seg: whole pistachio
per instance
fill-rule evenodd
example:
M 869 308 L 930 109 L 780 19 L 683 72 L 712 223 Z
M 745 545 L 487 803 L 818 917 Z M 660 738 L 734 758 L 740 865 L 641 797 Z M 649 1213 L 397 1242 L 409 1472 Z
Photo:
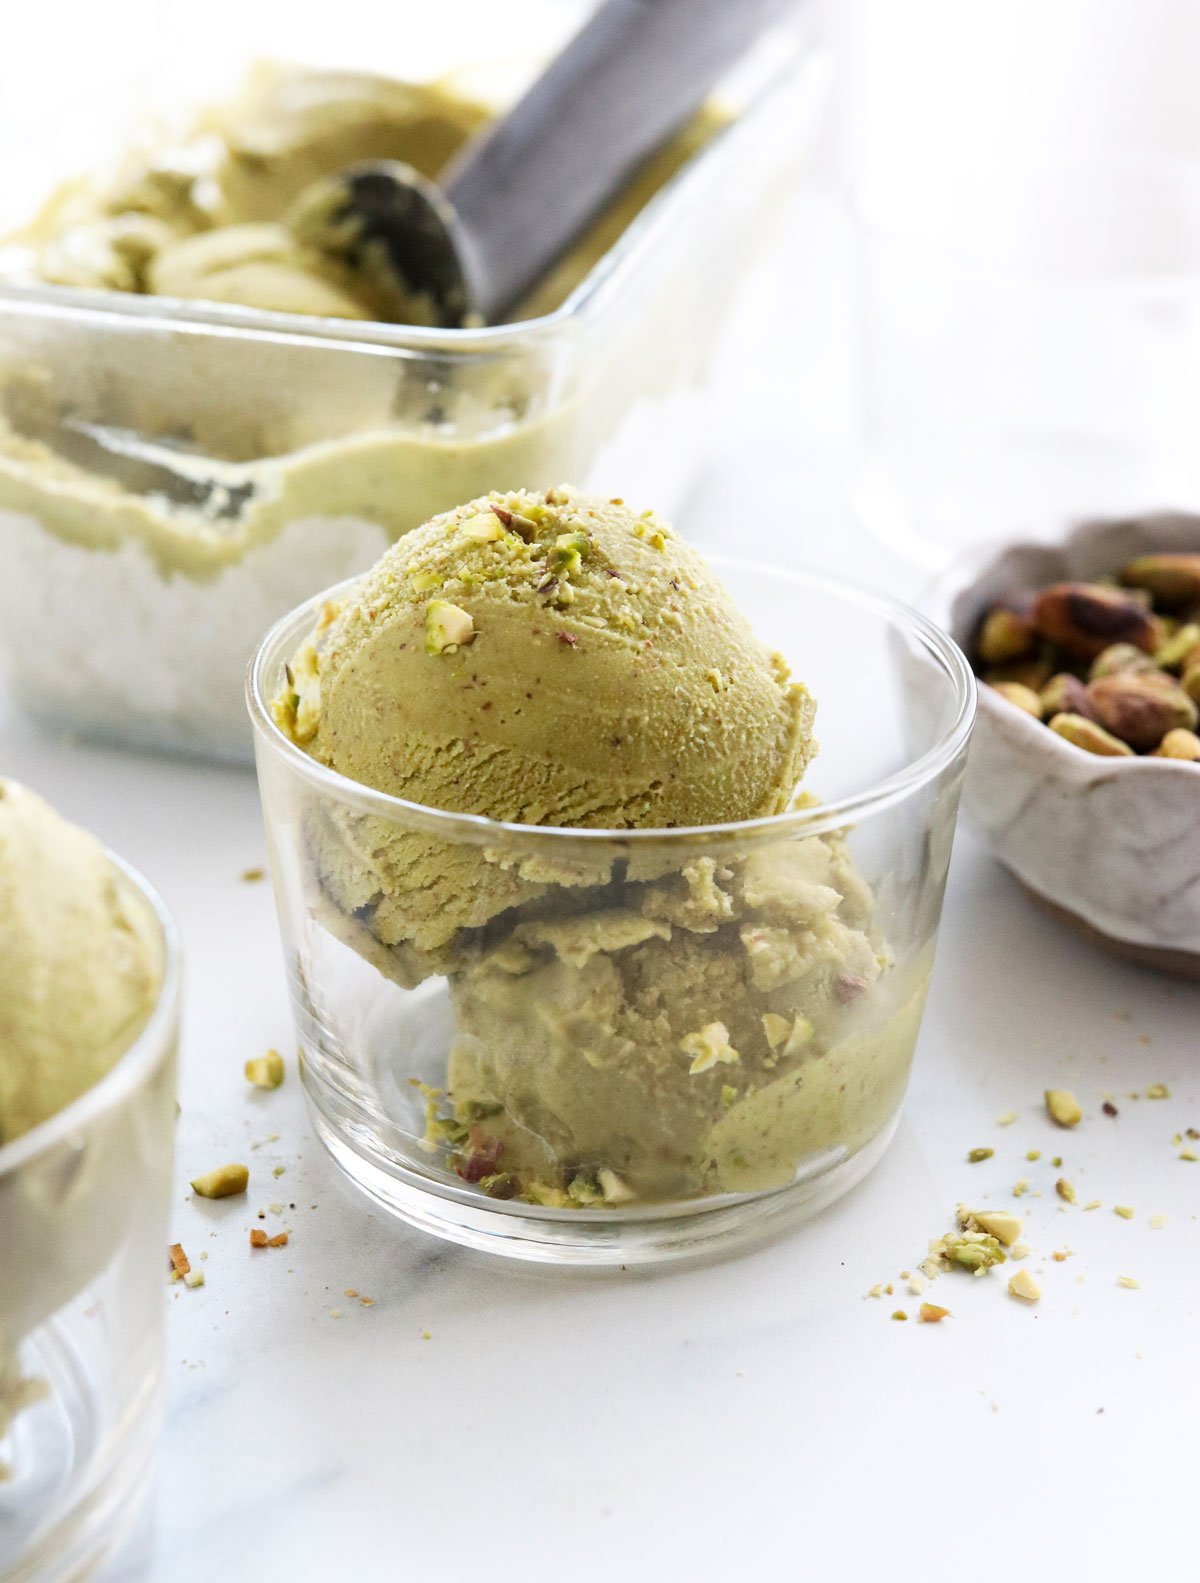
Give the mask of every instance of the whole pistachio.
M 1141 556 L 1128 563 L 1120 570 L 1120 582 L 1128 587 L 1148 590 L 1159 605 L 1167 609 L 1185 608 L 1200 603 L 1200 553 L 1164 553 Z
M 1168 732 L 1154 751 L 1154 756 L 1192 762 L 1200 762 L 1200 735 L 1189 729 L 1177 728 Z
M 1102 650 L 1092 662 L 1088 674 L 1090 680 L 1097 680 L 1108 675 L 1152 672 L 1159 668 L 1156 658 L 1132 643 L 1116 643 Z
M 1119 674 L 1102 677 L 1089 685 L 1088 691 L 1094 714 L 1101 725 L 1139 752 L 1148 752 L 1155 748 L 1169 731 L 1179 728 L 1194 729 L 1200 717 L 1197 706 L 1172 676 L 1157 671 L 1141 674 Z
M 1096 722 L 1077 714 L 1063 713 L 1052 718 L 1049 723 L 1051 730 L 1072 744 L 1088 752 L 1102 756 L 1133 756 L 1133 750 L 1124 742 L 1112 735 Z
M 993 684 L 993 690 L 1012 704 L 1040 721 L 1043 717 L 1043 704 L 1038 692 L 1017 682 L 1001 681 Z
M 1031 657 L 1037 652 L 1038 640 L 1032 617 L 1032 595 L 1022 600 L 1016 599 L 993 605 L 983 618 L 976 641 L 976 651 L 980 660 L 987 665 L 999 665 Z
M 1154 656 L 1155 663 L 1164 670 L 1177 670 L 1193 657 L 1194 652 L 1200 652 L 1200 624 L 1190 622 L 1179 626 Z
M 1039 634 L 1074 657 L 1091 661 L 1112 644 L 1129 643 L 1149 653 L 1158 647 L 1159 633 L 1154 617 L 1139 604 L 1121 591 L 1084 583 L 1060 583 L 1043 590 L 1034 603 L 1034 618 Z
M 1050 678 L 1040 692 L 1040 699 L 1044 718 L 1048 719 L 1060 713 L 1072 713 L 1093 719 L 1093 712 L 1086 684 L 1078 677 L 1068 672 L 1059 672 Z
M 983 673 L 983 679 L 988 685 L 995 686 L 1007 683 L 1014 683 L 1039 692 L 1054 670 L 1053 660 L 1048 652 L 1031 658 L 988 667 Z

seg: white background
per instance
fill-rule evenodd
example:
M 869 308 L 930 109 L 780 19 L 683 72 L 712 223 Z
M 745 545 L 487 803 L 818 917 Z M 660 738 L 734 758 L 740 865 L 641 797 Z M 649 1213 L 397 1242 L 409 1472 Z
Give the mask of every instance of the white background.
M 1171 1135 L 1200 1121 L 1196 990 L 1111 964 L 1039 916 L 966 835 L 956 850 L 939 962 L 906 1117 L 886 1162 L 846 1201 L 778 1245 L 705 1269 L 580 1278 L 504 1266 L 442 1247 L 379 1217 L 338 1181 L 311 1137 L 293 1071 L 277 1095 L 249 1094 L 241 1063 L 270 1045 L 292 1050 L 270 891 L 238 879 L 264 852 L 252 776 L 65 745 L 6 713 L 0 702 L 0 768 L 35 785 L 152 877 L 180 922 L 188 959 L 177 1202 L 170 1232 L 206 1270 L 205 1288 L 167 1292 L 169 1408 L 154 1515 L 112 1576 L 148 1583 L 440 1576 L 514 1580 L 927 1577 L 950 1570 L 981 1579 L 1171 1577 L 1193 1566 L 1200 1165 L 1179 1163 Z M 874 0 L 833 15 L 832 35 L 856 40 L 821 157 L 827 186 L 852 147 L 857 168 L 881 168 L 905 137 L 929 145 L 1056 128 L 1093 140 L 1139 133 L 1185 143 L 1195 135 L 1196 95 L 1177 92 L 1173 60 L 1195 61 L 1196 7 L 1101 0 L 985 7 L 962 0 Z M 820 563 L 907 593 L 920 577 L 864 539 L 844 501 L 852 361 L 844 234 L 829 196 L 801 194 L 784 249 L 757 279 L 719 395 L 725 436 L 680 526 L 718 543 L 729 505 L 751 491 L 764 525 L 756 556 Z M 140 91 L 239 56 L 245 31 L 299 58 L 338 50 L 347 20 L 377 30 L 398 70 L 420 48 L 422 7 L 236 5 L 6 8 L 0 53 L 3 159 L 23 170 L 22 130 L 57 146 Z M 963 1197 L 1003 1204 L 1024 1174 L 1040 1194 L 1021 1201 L 1045 1298 L 1035 1310 L 1009 1300 L 1001 1278 L 944 1277 L 932 1294 L 954 1312 L 940 1327 L 890 1321 L 918 1300 L 862 1295 L 917 1262 Z M 249 1199 L 207 1206 L 186 1193 L 190 1175 L 241 1155 L 254 1169 Z M 1042 1089 L 1063 1084 L 1079 1092 L 1087 1117 L 1075 1134 L 1054 1132 L 1039 1107 Z M 276 1199 L 298 1206 L 265 1224 L 294 1232 L 286 1251 L 250 1255 L 246 1236 L 257 1209 Z M 1048 1157 L 1057 1151 L 1091 1213 L 1059 1207 Z M 508 8 L 445 5 L 442 13 L 479 13 L 479 36 L 503 42 Z M 1169 1102 L 1124 1097 L 1162 1080 Z M 1101 1089 L 1116 1094 L 1117 1119 L 1099 1114 Z M 964 1159 L 979 1144 L 997 1151 L 983 1166 Z M 375 1298 L 369 1309 L 342 1295 L 346 1286 Z

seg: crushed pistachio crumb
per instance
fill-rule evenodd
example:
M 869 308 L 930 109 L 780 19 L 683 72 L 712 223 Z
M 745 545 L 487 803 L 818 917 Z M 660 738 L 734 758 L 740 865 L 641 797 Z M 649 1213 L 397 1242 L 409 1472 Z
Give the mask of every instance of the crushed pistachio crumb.
M 870 1299 L 880 1299 L 884 1293 L 884 1288 L 882 1283 L 878 1283 L 865 1293 L 865 1298 Z
M 265 870 L 261 867 L 251 867 L 242 871 L 240 878 L 243 883 L 252 884 L 260 882 L 265 878 Z
M 1029 1245 L 1023 1242 L 1017 1242 L 1009 1250 L 1009 1257 L 1017 1261 L 1022 1260 L 1029 1256 L 1030 1250 Z
M 906 1321 L 908 1317 L 907 1313 L 903 1309 L 898 1309 L 892 1312 L 891 1317 L 893 1321 Z
M 218 1168 L 191 1181 L 192 1190 L 199 1197 L 214 1199 L 237 1195 L 245 1192 L 248 1185 L 248 1167 L 240 1164 L 229 1164 Z
M 731 1045 L 727 1027 L 722 1022 L 713 1022 L 696 1032 L 686 1035 L 680 1042 L 679 1047 L 682 1052 L 692 1057 L 688 1074 L 695 1075 L 705 1072 L 719 1063 L 732 1064 L 740 1060 L 739 1053 Z
M 1022 1235 L 1022 1223 L 1018 1217 L 1006 1211 L 971 1210 L 960 1203 L 956 1212 L 959 1229 L 981 1232 L 993 1236 L 1005 1247 L 1011 1247 Z
M 1026 1154 L 1025 1159 L 1030 1162 L 1035 1162 L 1041 1159 L 1041 1151 L 1037 1149 L 1030 1149 Z
M 453 604 L 443 600 L 430 600 L 426 606 L 425 627 L 425 653 L 432 656 L 456 652 L 461 647 L 473 641 L 475 634 L 474 620 L 468 612 Z
M 1082 1110 L 1074 1094 L 1065 1090 L 1046 1090 L 1044 1096 L 1046 1109 L 1053 1121 L 1061 1127 L 1068 1128 L 1074 1127 L 1082 1118 Z
M 930 1243 L 929 1253 L 935 1269 L 949 1269 L 955 1266 L 970 1271 L 978 1277 L 993 1266 L 1005 1262 L 1006 1257 L 998 1237 L 981 1231 L 967 1230 L 959 1233 L 948 1233 Z M 928 1260 L 921 1266 L 927 1275 L 931 1273 Z
M 1170 1091 L 1167 1084 L 1159 1082 L 1149 1085 L 1145 1090 L 1145 1098 L 1155 1100 L 1165 1100 L 1170 1098 Z
M 1008 1280 L 1008 1291 L 1011 1296 L 1021 1301 L 1032 1304 L 1038 1302 L 1042 1295 L 1040 1286 L 1030 1271 L 1024 1269 L 1013 1273 Z
M 997 1117 L 997 1125 L 1004 1127 L 1011 1125 L 1019 1119 L 1019 1113 L 1014 1110 L 1009 1110 L 1004 1112 Z
M 922 1302 L 918 1314 L 918 1321 L 924 1323 L 938 1323 L 947 1317 L 951 1317 L 951 1310 L 926 1302 Z
M 1179 1159 L 1186 1162 L 1196 1162 L 1200 1156 L 1198 1156 L 1196 1150 L 1190 1147 L 1180 1150 Z
M 722 1085 L 720 1096 L 722 1107 L 727 1109 L 732 1107 L 737 1098 L 737 1089 L 731 1085 Z
M 1117 1284 L 1123 1288 L 1132 1289 L 1139 1289 L 1140 1283 L 1134 1278 L 1126 1275 L 1122 1275 L 1117 1277 Z
M 969 1163 L 980 1163 L 994 1156 L 994 1150 L 989 1147 L 978 1147 L 972 1149 L 968 1152 L 967 1159 Z
M 1157 1213 L 1150 1217 L 1149 1223 L 1152 1229 L 1158 1230 L 1163 1228 L 1168 1222 L 1167 1214 Z
M 1063 1166 L 1063 1157 L 1059 1155 L 1056 1155 L 1051 1157 L 1050 1163 L 1054 1168 L 1059 1169 Z
M 193 1289 L 205 1286 L 205 1275 L 203 1271 L 198 1269 L 190 1269 L 183 1277 L 184 1284 L 188 1287 Z
M 1066 1203 L 1073 1204 L 1077 1203 L 1077 1196 L 1073 1185 L 1064 1178 L 1058 1178 L 1055 1184 L 1056 1194 Z
M 265 1248 L 268 1243 L 267 1234 L 262 1230 L 258 1228 L 252 1228 L 249 1233 L 249 1243 L 252 1248 Z
M 1114 1213 L 1121 1218 L 1128 1220 L 1132 1220 L 1135 1215 L 1135 1211 L 1131 1206 L 1117 1205 L 1114 1208 Z
M 1013 1186 L 1012 1193 L 1014 1197 L 1021 1197 L 1028 1193 L 1031 1185 L 1028 1179 L 1024 1178 L 1019 1178 Z
M 267 1050 L 263 1056 L 246 1060 L 244 1067 L 244 1073 L 247 1080 L 257 1088 L 271 1090 L 279 1088 L 284 1080 L 285 1071 L 283 1058 L 279 1051 L 272 1048 Z
M 168 1250 L 172 1271 L 171 1279 L 176 1280 L 182 1279 L 191 1270 L 190 1262 L 181 1245 L 177 1243 L 171 1245 Z
M 1085 1212 L 1088 1211 L 1093 1211 L 1102 1207 L 1102 1204 L 1100 1200 L 1091 1200 L 1084 1204 L 1083 1208 Z

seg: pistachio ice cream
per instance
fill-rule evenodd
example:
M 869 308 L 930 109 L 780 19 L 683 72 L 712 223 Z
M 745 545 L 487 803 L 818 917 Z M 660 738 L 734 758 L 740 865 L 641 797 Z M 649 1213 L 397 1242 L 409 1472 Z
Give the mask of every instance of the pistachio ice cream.
M 768 1188 L 790 1182 L 800 1160 L 833 1148 L 853 1151 L 879 1132 L 901 1098 L 923 999 L 926 975 L 896 975 L 874 920 L 874 903 L 838 835 L 786 841 L 762 831 L 728 837 L 720 860 L 666 834 L 785 813 L 814 752 L 812 696 L 758 640 L 706 562 L 655 515 L 566 488 L 492 494 L 434 519 L 396 545 L 346 599 L 324 607 L 309 640 L 293 655 L 273 716 L 295 745 L 342 776 L 410 803 L 524 826 L 613 831 L 611 843 L 563 842 L 562 851 L 440 835 L 415 822 L 316 793 L 298 808 L 311 916 L 402 987 L 446 976 L 454 1026 L 444 1085 L 429 1096 L 427 1144 L 448 1146 L 458 1174 L 496 1194 L 563 1206 Z M 620 831 L 663 831 L 656 844 L 619 843 Z
M 18 1145 L 104 1078 L 141 1035 L 158 1003 L 166 972 L 162 925 L 148 902 L 91 835 L 65 821 L 37 795 L 13 781 L 0 779 L 0 1145 Z M 119 1103 L 16 1159 L 7 1150 L 0 1171 L 0 1442 L 14 1414 L 47 1393 L 41 1376 L 28 1376 L 17 1351 L 23 1338 L 80 1292 L 131 1243 L 132 1229 L 148 1222 L 157 1233 L 170 1161 L 170 1066 L 167 1062 Z
M 37 795 L 12 781 L 0 780 L 0 1145 L 18 1137 L 56 1113 L 101 1079 L 131 1044 L 154 1008 L 163 974 L 161 930 L 151 910 L 131 890 L 95 837 L 65 821 Z

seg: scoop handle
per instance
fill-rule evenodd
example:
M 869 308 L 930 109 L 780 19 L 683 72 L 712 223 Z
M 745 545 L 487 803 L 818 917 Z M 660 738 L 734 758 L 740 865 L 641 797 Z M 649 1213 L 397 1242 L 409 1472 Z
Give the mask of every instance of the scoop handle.
M 794 8 L 798 0 L 606 0 L 509 113 L 467 147 L 442 178 L 442 189 L 455 210 L 457 236 L 477 307 L 487 322 L 499 322 L 638 166 L 693 115 L 715 83 L 770 23 Z

